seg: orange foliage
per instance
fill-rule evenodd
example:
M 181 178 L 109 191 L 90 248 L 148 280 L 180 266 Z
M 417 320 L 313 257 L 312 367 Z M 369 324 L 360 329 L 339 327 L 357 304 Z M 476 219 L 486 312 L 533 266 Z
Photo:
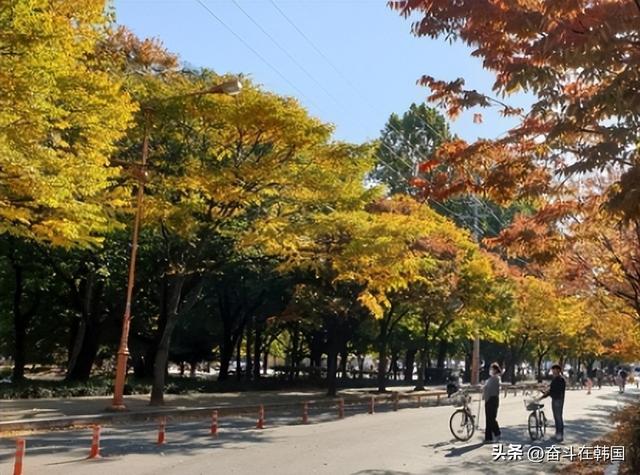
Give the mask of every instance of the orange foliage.
M 429 100 L 445 108 L 452 118 L 474 107 L 498 107 L 504 116 L 519 116 L 522 120 L 501 139 L 468 145 L 459 142 L 443 146 L 440 156 L 453 171 L 452 175 L 461 174 L 463 168 L 483 183 L 483 191 L 507 199 L 548 191 L 550 184 L 544 182 L 555 175 L 598 173 L 609 165 L 625 172 L 619 181 L 612 184 L 610 205 L 630 217 L 640 216 L 640 194 L 633 178 L 640 175 L 638 122 L 640 118 L 640 77 L 638 73 L 640 62 L 640 0 L 401 0 L 389 2 L 389 6 L 405 17 L 417 18 L 410 27 L 413 35 L 461 41 L 472 49 L 472 55 L 481 59 L 484 67 L 494 73 L 493 93 L 489 95 L 465 87 L 465 80 L 442 81 L 427 75 L 417 81 L 431 90 Z M 534 102 L 528 110 L 512 107 L 501 98 L 520 90 L 534 95 Z M 487 172 L 495 166 L 497 171 L 493 174 Z M 474 122 L 481 121 L 476 113 Z

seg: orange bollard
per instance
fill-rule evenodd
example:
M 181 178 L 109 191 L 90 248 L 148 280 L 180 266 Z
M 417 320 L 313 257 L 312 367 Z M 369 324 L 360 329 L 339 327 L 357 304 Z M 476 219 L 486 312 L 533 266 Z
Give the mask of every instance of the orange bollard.
M 211 423 L 211 428 L 210 432 L 212 436 L 217 437 L 218 433 L 218 412 L 219 411 L 215 410 L 212 412 Z
M 302 421 L 303 424 L 308 424 L 308 402 L 304 402 L 303 406 Z
M 399 394 L 398 392 L 394 392 L 393 395 L 393 410 L 396 411 L 398 410 L 399 400 Z
M 23 459 L 25 454 L 26 442 L 24 439 L 19 438 L 16 442 L 16 452 L 15 457 L 14 470 L 13 475 L 23 475 Z
M 159 445 L 161 445 L 165 443 L 166 420 L 166 419 L 167 418 L 163 417 L 160 420 L 157 443 Z
M 98 458 L 100 457 L 100 433 L 101 429 L 99 425 L 95 425 L 93 428 L 93 432 L 90 453 L 88 457 L 89 459 Z
M 375 397 L 373 396 L 371 396 L 369 405 L 369 409 L 368 413 L 370 414 L 374 414 L 375 412 Z
M 344 399 L 342 398 L 339 399 L 338 412 L 338 416 L 340 419 L 344 418 Z
M 264 412 L 264 406 L 261 404 L 259 407 L 257 425 L 256 423 L 256 428 L 259 429 L 264 429 L 264 417 L 265 419 Z

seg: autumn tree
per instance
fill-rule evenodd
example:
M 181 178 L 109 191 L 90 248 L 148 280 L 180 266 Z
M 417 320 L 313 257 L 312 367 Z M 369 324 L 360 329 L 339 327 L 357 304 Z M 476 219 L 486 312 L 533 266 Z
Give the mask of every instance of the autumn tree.
M 115 143 L 127 129 L 134 106 L 121 88 L 121 82 L 99 66 L 94 59 L 97 44 L 103 36 L 108 21 L 104 1 L 86 0 L 76 1 L 20 0 L 4 3 L 0 8 L 0 148 L 0 232 L 66 246 L 95 244 L 112 225 L 108 205 L 115 207 L 122 205 L 113 194 L 112 189 L 119 172 L 117 167 L 109 166 Z
M 144 106 L 136 124 L 121 147 L 120 160 L 124 163 L 136 163 L 144 127 L 150 127 L 149 178 L 145 185 L 145 227 L 159 237 L 164 251 L 162 278 L 166 289 L 156 348 L 152 403 L 161 404 L 172 331 L 180 316 L 191 310 L 202 297 L 204 278 L 218 271 L 230 257 L 225 253 L 216 253 L 222 239 L 232 243 L 261 215 L 272 209 L 286 210 L 292 196 L 311 196 L 322 191 L 334 195 L 329 178 L 341 161 L 348 163 L 350 154 L 357 153 L 357 147 L 329 143 L 330 127 L 310 117 L 295 100 L 266 92 L 246 81 L 241 95 L 235 98 L 208 95 L 194 96 L 192 92 L 203 91 L 225 79 L 211 72 L 183 70 L 160 75 L 142 75 L 134 85 Z M 237 328 L 241 336 L 245 325 Z
M 405 0 L 389 2 L 390 6 L 405 17 L 417 18 L 411 27 L 414 35 L 459 41 L 470 47 L 486 69 L 494 73 L 493 96 L 485 92 L 467 89 L 463 78 L 447 82 L 428 76 L 421 77 L 420 83 L 432 89 L 429 100 L 446 108 L 451 117 L 473 107 L 498 107 L 504 115 L 519 119 L 519 123 L 500 138 L 472 143 L 456 140 L 444 145 L 436 158 L 451 165 L 456 171 L 456 177 L 442 187 L 444 191 L 455 184 L 467 189 L 480 187 L 499 199 L 536 195 L 557 188 L 558 182 L 549 181 L 552 176 L 599 172 L 608 166 L 622 174 L 606 191 L 609 207 L 635 217 L 640 211 L 636 183 L 640 167 L 638 159 L 638 113 L 636 89 L 640 80 L 634 66 L 640 59 L 637 46 L 639 31 L 640 4 L 635 0 L 611 1 L 592 1 L 588 0 L 523 2 L 498 0 L 490 1 Z M 510 106 L 504 97 L 519 92 L 529 93 L 533 98 L 532 104 L 525 109 Z

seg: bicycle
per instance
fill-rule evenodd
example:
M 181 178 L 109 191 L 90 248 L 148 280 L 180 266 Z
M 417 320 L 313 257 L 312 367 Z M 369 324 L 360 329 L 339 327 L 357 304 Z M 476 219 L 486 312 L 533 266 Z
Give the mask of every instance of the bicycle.
M 542 409 L 545 405 L 539 403 L 537 399 L 525 399 L 524 403 L 527 410 L 531 411 L 528 418 L 528 429 L 530 437 L 532 441 L 541 440 L 544 438 L 546 431 L 547 419 Z
M 471 395 L 467 392 L 463 392 L 454 399 L 454 406 L 462 406 L 461 408 L 456 410 L 452 415 L 449 422 L 451 434 L 459 441 L 468 441 L 474 434 L 476 426 L 476 418 L 472 413 L 469 407 L 472 400 Z

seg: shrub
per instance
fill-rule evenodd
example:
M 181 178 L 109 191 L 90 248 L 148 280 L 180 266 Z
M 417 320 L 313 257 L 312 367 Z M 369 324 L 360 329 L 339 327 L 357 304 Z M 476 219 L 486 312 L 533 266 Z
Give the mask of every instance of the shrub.
M 640 473 L 640 404 L 632 404 L 617 412 L 614 417 L 617 423 L 617 429 L 613 435 L 613 445 L 625 445 L 625 463 L 621 466 L 620 475 L 628 475 Z

